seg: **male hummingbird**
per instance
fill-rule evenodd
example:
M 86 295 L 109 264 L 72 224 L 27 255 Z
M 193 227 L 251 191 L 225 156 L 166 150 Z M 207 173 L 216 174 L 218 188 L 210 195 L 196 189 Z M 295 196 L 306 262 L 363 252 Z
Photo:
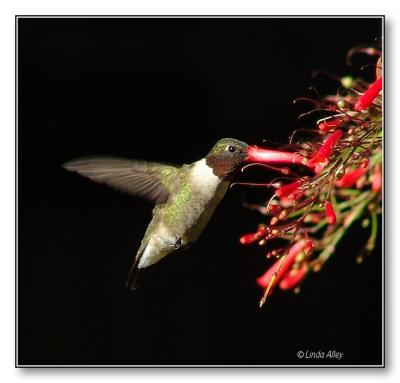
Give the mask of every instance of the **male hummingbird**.
M 155 203 L 152 219 L 147 229 L 126 282 L 127 287 L 134 289 L 136 285 L 137 272 L 154 264 L 169 254 L 181 247 L 186 247 L 198 239 L 229 186 L 233 176 L 246 160 L 249 146 L 245 143 L 232 138 L 226 138 L 218 141 L 204 159 L 188 164 L 179 166 L 134 160 L 102 157 L 80 158 L 66 163 L 62 166 L 70 171 L 74 171 L 97 182 L 103 183 L 129 194 L 144 197 Z

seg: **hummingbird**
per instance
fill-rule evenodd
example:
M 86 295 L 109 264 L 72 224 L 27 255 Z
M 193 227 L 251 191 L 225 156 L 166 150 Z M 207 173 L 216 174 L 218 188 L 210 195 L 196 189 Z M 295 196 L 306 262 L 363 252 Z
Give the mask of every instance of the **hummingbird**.
M 109 157 L 83 157 L 65 163 L 63 167 L 97 182 L 102 183 L 128 194 L 145 198 L 155 203 L 151 221 L 147 228 L 126 281 L 126 286 L 132 289 L 136 289 L 139 272 L 153 265 L 168 255 L 181 248 L 186 248 L 197 240 L 203 231 L 226 192 L 235 174 L 246 161 L 249 146 L 244 142 L 231 138 L 225 138 L 218 141 L 204 158 L 190 164 L 185 164 L 180 166 L 160 163 Z

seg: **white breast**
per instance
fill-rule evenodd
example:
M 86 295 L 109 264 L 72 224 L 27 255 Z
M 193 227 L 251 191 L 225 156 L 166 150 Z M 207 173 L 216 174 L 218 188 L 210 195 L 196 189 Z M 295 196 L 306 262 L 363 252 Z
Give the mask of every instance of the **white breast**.
M 194 185 L 199 193 L 203 192 L 209 196 L 215 193 L 222 180 L 217 176 L 213 173 L 213 169 L 207 165 L 206 161 L 207 160 L 203 159 L 195 162 L 190 175 L 192 184 Z

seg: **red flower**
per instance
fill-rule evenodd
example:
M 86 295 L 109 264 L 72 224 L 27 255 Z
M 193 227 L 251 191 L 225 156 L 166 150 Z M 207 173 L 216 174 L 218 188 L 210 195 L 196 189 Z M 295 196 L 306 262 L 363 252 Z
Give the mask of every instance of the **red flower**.
M 302 190 L 298 189 L 296 189 L 293 193 L 289 194 L 287 198 L 290 200 L 295 201 L 299 200 L 302 196 L 303 198 L 304 192 Z
M 249 233 L 242 236 L 239 240 L 241 244 L 246 245 L 253 243 L 259 240 L 264 236 L 266 235 L 266 227 L 263 225 L 261 225 L 257 231 L 258 232 L 253 233 Z
M 334 225 L 336 222 L 336 215 L 332 204 L 331 201 L 326 201 L 325 205 L 326 213 L 327 220 L 330 225 Z
M 372 183 L 372 190 L 377 193 L 378 193 L 381 191 L 382 185 L 382 181 L 381 166 L 377 165 L 376 165 L 374 169 L 374 171 Z
M 287 208 L 292 206 L 293 202 L 293 200 L 287 196 L 281 196 L 283 197 L 279 197 L 280 203 L 283 208 Z
M 359 99 L 356 103 L 354 109 L 357 111 L 361 111 L 366 109 L 371 105 L 382 89 L 382 77 L 380 77 L 373 83 L 369 86 L 369 87 Z
M 303 264 L 299 269 L 294 269 L 288 272 L 282 279 L 279 285 L 279 287 L 283 290 L 288 290 L 296 287 L 305 277 L 308 271 L 308 267 L 307 264 Z
M 313 252 L 314 248 L 314 242 L 310 239 L 309 238 L 306 242 L 305 249 L 304 247 L 304 252 L 307 254 L 311 254 Z
M 280 269 L 275 279 L 274 284 L 275 285 L 281 280 L 283 276 L 285 276 L 292 267 L 295 261 L 296 257 L 300 252 L 304 250 L 305 244 L 305 240 L 300 240 L 291 247 L 287 254 L 286 259 L 284 259 L 282 265 L 281 263 L 281 259 L 279 259 L 260 277 L 256 281 L 259 286 L 263 288 L 267 288 L 273 276 L 277 271 L 281 264 Z M 274 286 L 271 286 L 271 290 L 272 290 Z
M 247 152 L 246 162 L 254 162 L 272 164 L 280 163 L 285 164 L 291 164 L 306 165 L 308 160 L 299 154 L 290 152 L 284 152 L 275 150 L 263 149 L 259 148 L 256 146 L 250 146 Z
M 279 188 L 275 191 L 275 194 L 278 198 L 283 197 L 287 197 L 291 194 L 298 190 L 298 188 L 302 185 L 302 181 L 300 179 L 289 184 L 283 186 Z
M 364 250 L 371 252 L 379 235 L 377 215 L 381 214 L 382 190 L 382 107 L 382 58 L 376 64 L 376 81 L 368 87 L 364 80 L 351 77 L 343 79 L 333 76 L 336 80 L 340 80 L 347 91 L 323 97 L 318 94 L 313 98 L 301 98 L 294 100 L 310 103 L 310 110 L 303 112 L 300 117 L 318 114 L 310 130 L 306 127 L 298 129 L 290 136 L 289 145 L 279 147 L 285 151 L 262 149 L 250 145 L 246 154 L 248 164 L 242 170 L 255 166 L 277 173 L 269 183 L 241 183 L 245 185 L 264 187 L 268 193 L 266 202 L 257 208 L 263 208 L 265 231 L 247 234 L 239 240 L 244 244 L 254 242 L 261 246 L 266 246 L 266 259 L 273 259 L 256 281 L 264 290 L 259 303 L 261 308 L 276 287 L 284 290 L 297 289 L 311 271 L 318 272 L 332 255 L 339 243 L 349 231 L 350 226 L 358 222 L 363 228 L 370 221 L 365 217 L 372 216 L 371 233 Z
M 325 167 L 329 163 L 329 159 L 332 154 L 334 147 L 343 134 L 342 130 L 338 130 L 330 135 L 326 138 L 323 144 L 320 148 L 312 157 L 308 163 L 309 167 L 314 167 L 315 172 L 320 173 Z
M 282 211 L 282 207 L 280 205 L 276 204 L 270 203 L 267 209 L 268 213 L 274 214 L 278 214 Z
M 318 127 L 321 132 L 327 133 L 331 130 L 338 127 L 343 124 L 344 120 L 343 118 L 335 118 L 337 119 L 325 120 L 323 121 L 318 124 Z
M 345 174 L 341 179 L 336 181 L 336 186 L 344 188 L 349 188 L 351 187 L 366 173 L 367 169 L 362 167 L 351 171 L 347 167 Z

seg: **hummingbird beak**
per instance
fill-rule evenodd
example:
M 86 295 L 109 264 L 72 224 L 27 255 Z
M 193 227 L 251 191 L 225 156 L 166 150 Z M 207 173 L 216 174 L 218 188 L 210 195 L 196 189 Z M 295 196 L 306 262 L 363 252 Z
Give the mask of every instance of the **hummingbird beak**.
M 278 164 L 288 164 L 307 165 L 307 159 L 299 154 L 296 153 L 279 151 L 275 150 L 263 149 L 254 145 L 247 148 L 247 155 L 244 162 L 253 163 Z

